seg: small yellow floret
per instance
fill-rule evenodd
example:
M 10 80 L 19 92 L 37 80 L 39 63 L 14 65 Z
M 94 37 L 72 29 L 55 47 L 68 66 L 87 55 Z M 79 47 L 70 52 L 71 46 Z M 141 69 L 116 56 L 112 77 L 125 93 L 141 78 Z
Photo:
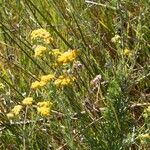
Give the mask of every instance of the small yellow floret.
M 131 50 L 130 50 L 127 48 L 125 48 L 123 54 L 125 56 L 131 56 L 132 55 Z
M 140 138 L 145 139 L 150 139 L 150 134 L 146 133 L 148 134 L 142 134 L 140 137 Z
M 5 87 L 3 83 L 0 83 L 0 89 L 4 89 L 4 87 Z
M 49 75 L 45 75 L 41 76 L 41 81 L 48 82 L 54 78 L 54 74 L 47 74 Z
M 52 104 L 50 101 L 45 101 L 41 102 L 38 102 L 37 105 L 39 107 L 47 107 L 51 108 Z
M 50 115 L 52 106 L 53 104 L 49 101 L 44 101 L 42 102 L 38 102 L 37 105 L 37 111 L 40 115 L 45 116 L 45 117 Z
M 19 114 L 23 107 L 21 106 L 23 105 L 18 105 L 14 106 L 14 108 L 10 111 L 15 115 L 19 115 Z
M 60 64 L 66 64 L 70 62 L 74 61 L 79 54 L 79 50 L 71 50 L 73 51 L 68 51 L 62 54 L 58 57 L 57 62 Z
M 44 86 L 51 80 L 55 77 L 54 74 L 47 74 L 49 75 L 45 75 L 41 76 L 41 80 L 40 81 L 36 81 L 31 84 L 31 88 L 34 89 L 39 88 Z
M 150 107 L 149 105 L 147 109 L 146 109 L 149 114 L 150 112 Z
M 25 98 L 22 102 L 23 105 L 32 105 L 33 101 L 33 98 L 32 97 L 29 97 Z
M 149 106 L 145 109 L 145 113 L 146 111 L 149 115 L 150 113 L 150 106 Z
M 144 118 L 146 118 L 150 117 L 150 106 L 147 106 L 149 107 L 144 110 L 144 115 L 143 113 Z
M 34 57 L 41 57 L 46 51 L 46 47 L 42 46 L 43 45 L 39 45 L 35 48 L 34 52 L 35 51 Z
M 34 89 L 36 89 L 44 86 L 48 83 L 43 80 L 40 81 L 36 81 L 31 84 L 31 88 Z
M 41 80 L 40 83 L 40 87 L 42 87 L 46 85 L 48 83 L 46 82 Z
M 58 77 L 59 78 L 55 80 L 54 84 L 57 86 L 63 86 L 61 87 L 65 86 L 73 84 L 71 83 L 76 79 L 74 77 L 70 78 L 72 77 L 67 77 L 66 75 L 62 75 Z
M 141 134 L 139 137 L 140 140 L 142 144 L 145 144 L 150 143 L 150 134 L 146 133 L 147 134 Z
M 45 117 L 51 116 L 50 115 L 50 108 L 48 107 L 42 106 L 44 107 L 37 107 L 37 110 L 39 114 Z
M 48 44 L 53 41 L 53 38 L 51 37 L 49 32 L 42 28 L 32 31 L 31 36 L 31 40 L 33 40 L 38 39 L 38 38 L 43 40 L 46 44 Z
M 32 83 L 31 86 L 32 89 L 35 89 L 40 87 L 40 82 L 38 81 L 36 81 Z

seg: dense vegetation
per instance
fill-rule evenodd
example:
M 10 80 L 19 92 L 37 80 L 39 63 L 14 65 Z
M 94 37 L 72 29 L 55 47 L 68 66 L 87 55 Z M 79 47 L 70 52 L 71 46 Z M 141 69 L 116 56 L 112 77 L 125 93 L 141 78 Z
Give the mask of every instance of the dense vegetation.
M 3 150 L 45 150 L 49 149 L 56 150 L 150 150 L 150 45 L 150 1 L 148 0 L 97 0 L 93 1 L 77 0 L 1 0 L 0 3 L 0 149 Z

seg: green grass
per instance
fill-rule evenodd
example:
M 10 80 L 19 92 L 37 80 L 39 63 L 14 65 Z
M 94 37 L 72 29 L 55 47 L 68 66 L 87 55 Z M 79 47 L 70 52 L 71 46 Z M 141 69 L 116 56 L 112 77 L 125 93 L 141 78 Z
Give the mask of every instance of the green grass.
M 146 150 L 150 148 L 150 111 L 146 111 L 150 103 L 150 45 L 149 41 L 150 35 L 150 15 L 149 0 L 133 1 L 126 0 L 122 1 L 118 0 L 111 0 L 107 1 L 101 0 L 94 1 L 75 0 L 31 0 L 9 1 L 1 0 L 0 3 L 0 150 L 11 149 L 38 150 L 42 149 L 67 150 L 115 150 Z M 55 73 L 57 77 L 65 73 L 76 78 L 72 85 L 63 88 L 59 88 L 54 85 L 53 81 L 41 88 L 36 90 L 31 89 L 31 85 L 35 80 L 39 80 L 41 76 L 50 73 Z M 34 58 L 34 48 L 38 41 L 34 43 L 31 40 L 31 32 L 39 28 L 44 28 L 50 33 L 54 40 L 51 44 L 46 45 L 48 52 L 41 58 Z M 80 55 L 73 62 L 63 66 L 54 67 L 55 59 L 49 53 L 53 49 L 59 49 L 63 52 L 69 50 L 77 49 L 80 50 Z M 21 104 L 23 99 L 29 96 L 33 97 L 34 101 L 33 105 L 29 107 L 24 107 L 18 117 L 10 119 L 6 116 L 15 105 Z M 53 103 L 52 111 L 50 117 L 43 117 L 37 114 L 36 107 L 37 102 L 48 100 Z M 148 137 L 141 138 L 146 133 Z M 119 38 L 112 41 L 117 35 Z M 147 117 L 142 116 L 147 113 Z M 129 51 L 126 54 L 125 49 Z

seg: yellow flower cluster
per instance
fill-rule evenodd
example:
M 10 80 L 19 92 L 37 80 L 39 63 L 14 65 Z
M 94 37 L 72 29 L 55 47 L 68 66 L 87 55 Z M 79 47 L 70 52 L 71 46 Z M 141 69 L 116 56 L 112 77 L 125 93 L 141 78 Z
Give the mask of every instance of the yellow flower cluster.
M 34 49 L 35 55 L 34 53 L 34 57 L 41 57 L 46 51 L 46 47 L 42 46 L 43 45 L 39 45 L 35 47 L 37 48 Z
M 130 57 L 132 54 L 131 50 L 130 50 L 127 48 L 125 48 L 123 52 L 123 55 L 126 56 Z
M 0 89 L 4 89 L 4 87 L 5 87 L 3 83 L 0 83 Z
M 150 117 L 150 106 L 148 106 L 144 111 L 143 117 L 144 116 L 146 118 Z
M 139 136 L 139 140 L 140 139 L 142 144 L 145 144 L 150 142 L 150 134 L 146 133 L 147 134 L 142 134 Z
M 33 101 L 33 98 L 32 97 L 29 97 L 25 98 L 22 102 L 22 104 L 28 106 L 32 105 Z
M 47 84 L 45 83 L 46 82 L 36 81 L 32 83 L 31 86 L 32 89 L 36 89 L 37 88 L 42 87 Z
M 21 111 L 23 107 L 22 105 L 18 105 L 14 106 L 14 107 L 7 115 L 8 118 L 12 118 L 16 116 L 18 116 Z
M 46 82 L 46 83 L 53 79 L 55 77 L 54 74 L 47 74 L 49 75 L 45 75 L 41 76 L 41 81 Z
M 42 116 L 46 117 L 50 116 L 51 111 L 52 103 L 48 101 L 43 101 L 45 102 L 41 102 L 37 103 L 38 108 L 37 106 L 37 112 Z
M 79 54 L 79 50 L 71 50 L 73 51 L 70 50 L 66 52 L 65 52 L 58 57 L 57 61 L 59 64 L 63 64 L 63 65 L 68 63 L 74 61 Z
M 22 105 L 18 105 L 14 106 L 14 107 L 7 115 L 8 118 L 12 118 L 19 115 L 23 107 Z M 33 101 L 33 98 L 31 97 L 27 97 L 23 99 L 22 104 L 26 106 L 28 106 L 32 105 Z
M 57 86 L 61 87 L 69 85 L 71 85 L 75 79 L 73 76 L 72 78 L 65 75 L 62 75 L 58 77 L 59 78 L 55 80 L 54 84 Z
M 55 77 L 54 74 L 47 74 L 49 75 L 45 75 L 41 76 L 41 80 L 40 81 L 36 81 L 31 84 L 31 88 L 34 89 L 39 88 L 44 86 Z
M 52 42 L 53 40 L 53 38 L 51 37 L 49 32 L 42 28 L 32 31 L 31 36 L 31 40 L 41 39 L 45 42 L 44 43 L 48 44 Z
M 18 115 L 22 109 L 23 108 L 22 105 L 18 105 L 14 106 L 14 108 L 10 111 L 12 112 L 16 115 Z
M 38 102 L 37 105 L 37 111 L 41 116 L 46 117 L 50 116 L 51 110 L 53 104 L 49 101 L 45 101 L 41 102 Z M 10 119 L 15 117 L 18 116 L 23 108 L 23 106 L 21 105 L 16 105 L 16 107 L 15 105 L 13 109 L 11 109 L 11 111 L 7 114 L 7 118 L 8 118 Z M 33 103 L 33 98 L 31 97 L 27 97 L 23 99 L 22 104 L 26 106 L 31 106 Z

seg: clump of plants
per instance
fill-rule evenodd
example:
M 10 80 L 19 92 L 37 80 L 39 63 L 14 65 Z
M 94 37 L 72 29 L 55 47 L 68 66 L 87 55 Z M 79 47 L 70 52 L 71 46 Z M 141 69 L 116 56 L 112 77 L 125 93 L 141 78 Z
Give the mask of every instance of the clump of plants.
M 150 123 L 149 82 L 150 71 L 149 32 L 149 1 L 140 2 L 120 1 L 109 0 L 108 2 L 102 1 L 73 1 L 69 0 L 61 1 L 56 0 L 46 1 L 21 0 L 21 1 L 0 2 L 0 39 L 0 149 L 40 149 L 73 150 L 77 149 L 86 150 L 96 150 L 100 149 L 104 150 L 149 149 L 150 141 L 150 132 L 149 127 Z

